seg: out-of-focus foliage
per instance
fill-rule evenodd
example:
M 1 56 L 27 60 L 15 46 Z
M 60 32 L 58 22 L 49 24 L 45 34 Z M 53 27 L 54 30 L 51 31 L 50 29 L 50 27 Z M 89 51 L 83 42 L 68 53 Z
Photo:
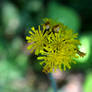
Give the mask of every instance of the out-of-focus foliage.
M 71 65 L 73 66 L 71 70 L 66 73 L 63 74 L 59 72 L 56 77 L 57 84 L 60 89 L 58 90 L 61 92 L 61 90 L 65 92 L 64 88 L 68 89 L 72 85 L 76 84 L 76 87 L 79 87 L 79 91 L 82 86 L 84 91 L 85 92 L 90 92 L 91 88 L 91 86 L 92 74 L 89 74 L 89 71 L 92 72 L 92 21 L 92 0 L 1 0 L 0 3 L 0 92 L 50 92 L 51 87 L 48 79 L 47 77 L 49 76 L 44 75 L 41 71 L 42 68 L 36 58 L 38 57 L 33 54 L 31 56 L 30 53 L 26 48 L 28 45 L 25 40 L 25 36 L 29 34 L 28 33 L 29 29 L 33 26 L 37 27 L 37 25 L 42 23 L 41 22 L 42 18 L 47 17 L 52 18 L 64 23 L 64 25 L 66 25 L 74 30 L 74 32 L 79 32 L 80 37 L 78 38 L 80 39 L 82 44 L 80 48 L 80 49 L 84 51 L 86 50 L 86 56 L 77 60 L 76 59 L 77 63 L 76 65 Z M 76 78 L 71 75 L 75 75 L 81 80 L 76 80 Z M 74 87 L 73 85 L 72 91 L 74 92 Z M 62 77 L 59 76 L 62 75 Z M 70 81 L 71 85 L 69 83 Z M 64 77 L 63 79 L 61 78 Z M 70 79 L 71 76 L 71 80 Z
M 84 92 L 90 92 L 92 89 L 91 84 L 92 86 L 92 71 L 91 73 L 87 73 L 86 78 L 84 84 Z
M 60 4 L 53 2 L 55 3 L 51 2 L 50 2 L 48 6 L 48 12 L 47 13 L 48 17 L 50 17 L 59 21 L 63 23 L 65 24 L 63 25 L 66 25 L 76 31 L 79 31 L 80 29 L 80 24 L 81 26 L 80 20 L 81 22 L 80 17 L 76 11 L 74 11 L 74 9 L 67 6 L 62 5 L 64 4 Z M 53 15 L 53 16 L 52 17 L 52 15 Z
M 4 26 L 8 29 L 5 30 L 6 34 L 15 34 L 16 33 L 16 29 L 17 31 L 20 25 L 20 16 L 18 10 L 15 6 L 16 5 L 14 5 L 10 3 L 4 3 L 2 7 L 2 19 Z

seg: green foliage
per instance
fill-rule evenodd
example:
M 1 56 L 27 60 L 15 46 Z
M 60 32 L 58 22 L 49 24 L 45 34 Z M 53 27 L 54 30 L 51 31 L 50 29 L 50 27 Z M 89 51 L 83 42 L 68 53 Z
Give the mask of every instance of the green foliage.
M 49 3 L 48 8 L 47 16 L 57 20 L 61 22 L 63 22 L 64 25 L 68 25 L 67 26 L 75 31 L 79 31 L 80 29 L 81 21 L 79 16 L 77 12 L 75 11 L 74 10 L 74 9 L 68 7 L 63 5 L 61 5 L 57 3 L 54 2 L 52 3 L 53 2 Z
M 83 88 L 84 92 L 90 92 L 92 89 L 91 85 L 92 87 L 92 73 L 87 73 L 86 78 L 84 84 L 84 88 L 83 86 L 84 90 Z

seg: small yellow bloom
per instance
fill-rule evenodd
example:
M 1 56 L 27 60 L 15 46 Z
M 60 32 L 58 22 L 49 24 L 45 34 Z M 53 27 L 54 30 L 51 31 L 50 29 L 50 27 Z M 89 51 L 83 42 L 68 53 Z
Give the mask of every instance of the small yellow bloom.
M 73 33 L 73 31 L 65 26 L 61 23 L 57 23 L 57 22 L 50 19 L 45 18 L 44 21 L 46 22 L 41 26 L 43 27 L 41 31 L 40 27 L 39 25 L 37 30 L 33 27 L 32 26 L 32 31 L 29 31 L 30 35 L 31 36 L 26 36 L 26 38 L 28 41 L 28 43 L 33 43 L 26 48 L 31 49 L 32 49 L 31 51 L 32 53 L 35 49 L 35 54 L 38 55 L 39 53 L 43 55 L 38 57 L 39 60 L 44 60 L 40 63 L 43 67 L 43 72 L 54 72 L 57 70 L 55 69 L 60 69 L 61 71 L 64 70 L 65 72 L 66 68 L 70 69 L 71 67 L 70 63 L 77 63 L 72 59 L 77 58 L 78 58 L 78 54 L 79 56 L 83 56 L 86 54 L 84 53 L 79 51 L 78 46 L 80 45 L 80 41 L 77 39 L 78 35 L 77 33 Z
M 40 49 L 41 51 L 44 47 L 44 45 L 48 43 L 46 37 L 44 36 L 47 36 L 42 34 L 44 33 L 40 30 L 40 26 L 38 26 L 38 30 L 37 30 L 33 27 L 32 27 L 30 32 L 29 30 L 30 36 L 26 36 L 26 39 L 28 43 L 30 43 L 32 44 L 27 47 L 28 50 L 31 49 L 31 54 L 35 49 L 35 53 L 37 56 L 40 52 Z
M 48 47 L 45 47 L 46 51 L 47 51 L 49 52 L 42 51 L 42 55 L 48 55 L 46 56 L 42 56 L 37 58 L 42 60 L 44 61 L 40 63 L 41 65 L 45 64 L 44 68 L 43 69 L 44 72 L 54 72 L 57 70 L 55 69 L 60 69 L 62 72 L 62 70 L 66 70 L 66 67 L 70 69 L 71 68 L 70 64 L 72 63 L 76 63 L 75 62 L 73 59 L 73 58 L 77 58 L 76 53 L 77 55 L 77 45 L 81 43 L 77 43 L 73 37 L 75 34 L 73 34 L 70 38 L 67 34 L 63 35 L 67 37 L 67 39 L 64 39 L 64 37 L 62 38 L 63 37 L 58 34 L 56 34 L 52 35 L 52 34 L 49 36 L 50 44 Z M 47 71 L 45 70 L 48 69 Z

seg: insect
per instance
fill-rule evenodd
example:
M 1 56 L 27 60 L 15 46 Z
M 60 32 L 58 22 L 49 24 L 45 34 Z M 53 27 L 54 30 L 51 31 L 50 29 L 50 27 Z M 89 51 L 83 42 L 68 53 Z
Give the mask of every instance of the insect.
M 44 29 L 45 28 L 44 34 L 43 32 L 44 35 L 47 31 L 49 36 L 52 32 L 54 34 L 59 32 L 60 28 L 60 24 L 57 24 L 53 26 L 54 25 L 51 25 L 50 21 L 48 21 L 44 24 L 43 25 Z
M 42 25 L 45 26 L 45 27 L 47 31 L 50 27 L 50 21 L 48 21 L 44 24 Z
M 54 33 L 58 33 L 60 29 L 60 25 L 58 24 L 54 26 L 53 26 L 52 30 Z
M 83 52 L 82 52 L 78 50 L 77 49 L 77 53 L 78 53 L 80 57 L 83 57 L 87 54 Z

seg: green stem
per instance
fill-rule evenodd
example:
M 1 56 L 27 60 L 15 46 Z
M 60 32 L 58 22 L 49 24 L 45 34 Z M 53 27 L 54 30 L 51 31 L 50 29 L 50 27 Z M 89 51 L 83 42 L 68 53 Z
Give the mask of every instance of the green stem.
M 50 72 L 48 75 L 51 82 L 52 87 L 54 91 L 52 92 L 57 92 L 57 88 L 55 80 L 53 77 L 53 76 Z

